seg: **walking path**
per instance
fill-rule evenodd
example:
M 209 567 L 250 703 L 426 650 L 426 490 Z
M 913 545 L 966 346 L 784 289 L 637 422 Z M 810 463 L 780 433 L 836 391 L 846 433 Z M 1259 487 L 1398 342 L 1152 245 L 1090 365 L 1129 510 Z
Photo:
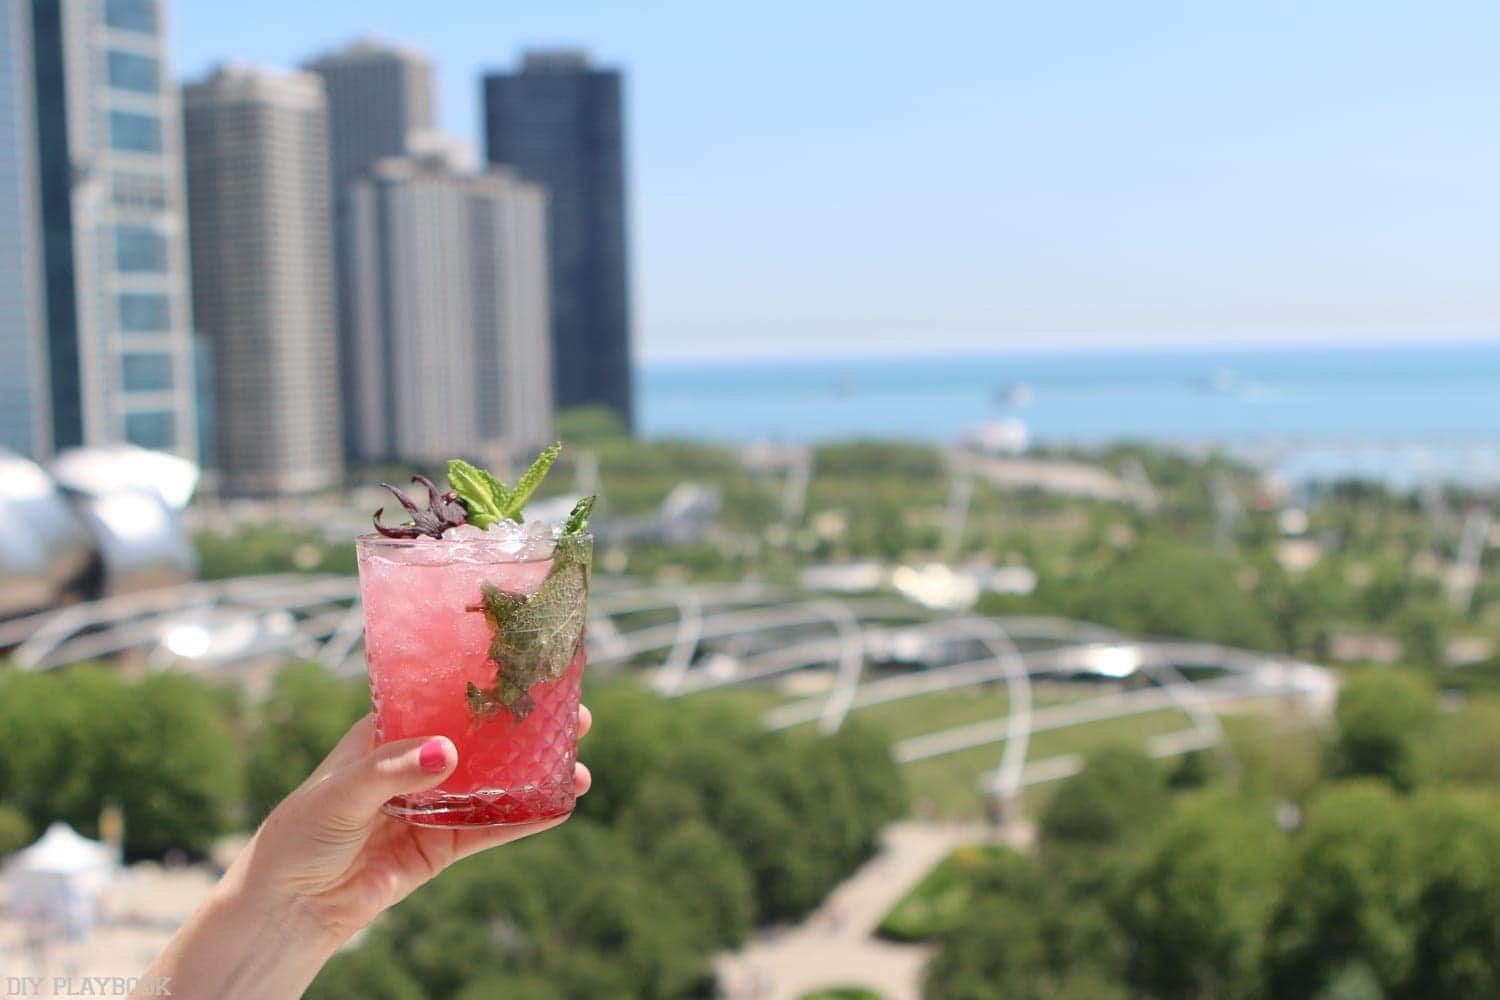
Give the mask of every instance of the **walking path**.
M 958 846 L 996 840 L 994 828 L 982 823 L 941 823 L 911 821 L 894 824 L 885 830 L 879 852 L 829 895 L 822 905 L 800 925 L 758 934 L 743 950 L 718 956 L 715 963 L 722 995 L 730 1000 L 794 1000 L 813 990 L 835 986 L 868 986 L 888 1000 L 919 1000 L 921 971 L 932 950 L 930 946 L 887 942 L 874 937 L 875 929 L 894 904 L 940 860 Z

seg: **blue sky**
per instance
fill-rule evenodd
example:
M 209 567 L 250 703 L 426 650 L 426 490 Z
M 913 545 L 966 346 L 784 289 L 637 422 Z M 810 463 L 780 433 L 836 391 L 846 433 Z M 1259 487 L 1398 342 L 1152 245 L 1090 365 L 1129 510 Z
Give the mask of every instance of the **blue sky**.
M 512 66 L 525 46 L 575 43 L 627 71 L 638 354 L 644 358 L 950 353 L 1048 348 L 1115 349 L 1182 343 L 1216 346 L 1425 338 L 1500 339 L 1500 59 L 1500 6 L 1492 2 L 1034 3 L 648 3 L 278 0 L 228 6 L 196 0 L 173 5 L 178 69 L 189 77 L 230 56 L 284 66 L 359 34 L 372 33 L 424 48 L 438 63 L 443 127 L 479 143 L 478 78 L 483 69 Z

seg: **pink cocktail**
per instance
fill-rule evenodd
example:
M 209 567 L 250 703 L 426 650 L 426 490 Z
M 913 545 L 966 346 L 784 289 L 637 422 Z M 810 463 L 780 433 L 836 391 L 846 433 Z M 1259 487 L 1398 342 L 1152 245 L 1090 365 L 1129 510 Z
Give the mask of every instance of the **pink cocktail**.
M 436 826 L 482 826 L 520 823 L 566 814 L 573 810 L 581 678 L 585 661 L 583 632 L 592 542 L 589 536 L 561 537 L 465 527 L 441 538 L 393 539 L 372 534 L 358 538 L 359 573 L 365 623 L 365 645 L 378 742 L 435 735 L 448 736 L 457 746 L 458 764 L 452 775 L 433 791 L 391 799 L 385 811 L 410 822 Z

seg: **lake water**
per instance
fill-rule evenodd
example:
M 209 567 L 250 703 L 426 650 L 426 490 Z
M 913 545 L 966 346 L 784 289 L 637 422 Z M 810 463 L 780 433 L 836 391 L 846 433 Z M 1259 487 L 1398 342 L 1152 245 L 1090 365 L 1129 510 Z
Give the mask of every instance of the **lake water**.
M 1025 422 L 1033 442 L 1093 444 L 1126 438 L 1188 447 L 1217 446 L 1281 469 L 1297 479 L 1361 473 L 1399 482 L 1434 476 L 1500 484 L 1500 343 L 1484 344 L 1293 350 L 1148 352 L 1124 354 L 1061 354 L 891 360 L 652 364 L 643 368 L 640 381 L 640 429 L 648 437 L 682 437 L 733 442 L 764 440 L 805 442 L 866 437 L 952 442 L 977 425 L 1011 417 Z

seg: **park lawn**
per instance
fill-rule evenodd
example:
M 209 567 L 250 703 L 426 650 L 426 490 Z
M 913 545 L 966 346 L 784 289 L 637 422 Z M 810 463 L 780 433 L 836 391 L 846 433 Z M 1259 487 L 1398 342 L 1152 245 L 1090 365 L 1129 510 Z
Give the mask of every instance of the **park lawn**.
M 1005 748 L 1001 742 L 908 764 L 904 769 L 915 815 L 929 819 L 973 819 L 988 816 L 987 796 L 979 789 L 980 778 L 994 774 Z M 1149 737 L 1190 727 L 1191 723 L 1184 712 L 1170 709 L 1033 734 L 1026 759 L 1032 762 L 1052 756 L 1089 751 L 1116 744 L 1144 747 Z M 1051 783 L 1027 788 L 1024 803 L 1028 815 L 1035 815 L 1037 807 L 1050 796 Z
M 1221 720 L 1236 766 L 1244 770 L 1246 787 L 1283 799 L 1303 802 L 1321 780 L 1326 750 L 1322 736 L 1312 725 L 1289 725 L 1285 719 L 1266 712 L 1247 712 L 1221 715 Z
M 772 685 L 760 684 L 739 684 L 682 695 L 696 703 L 714 703 L 731 704 L 761 714 L 797 699 L 784 693 Z
M 1121 744 L 1145 748 L 1145 741 L 1155 736 L 1192 728 L 1192 720 L 1183 710 L 1172 708 L 1108 719 L 1060 729 L 1034 733 L 1029 742 L 1027 760 L 1032 762 L 1054 756 L 1078 753 L 1085 754 L 1106 746 Z
M 980 686 L 921 695 L 897 701 L 855 709 L 850 718 L 881 733 L 893 743 L 912 737 L 925 735 L 951 728 L 1003 718 L 1008 714 L 1010 703 L 1005 683 L 1001 681 Z M 1082 685 L 1032 684 L 1032 704 L 1036 709 L 1096 695 L 1096 689 Z
M 975 874 L 1011 848 L 995 845 L 969 845 L 957 849 L 942 860 L 915 886 L 904 895 L 878 925 L 877 934 L 885 939 L 903 942 L 919 942 L 929 940 L 957 926 L 970 901 Z

